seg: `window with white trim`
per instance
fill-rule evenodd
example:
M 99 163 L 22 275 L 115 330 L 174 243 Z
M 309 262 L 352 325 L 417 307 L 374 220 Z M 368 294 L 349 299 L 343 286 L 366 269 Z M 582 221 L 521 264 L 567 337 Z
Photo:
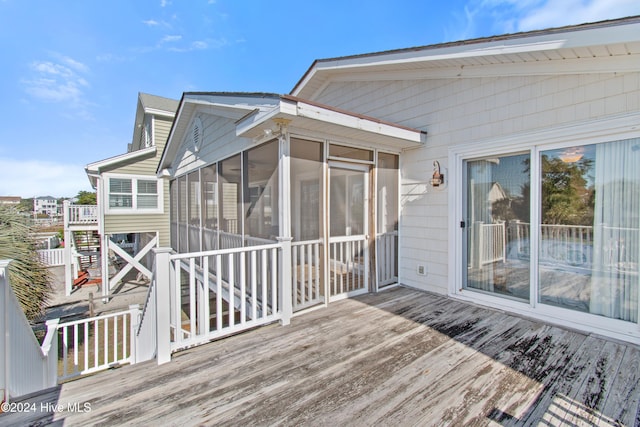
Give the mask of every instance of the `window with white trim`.
M 154 178 L 142 177 L 108 177 L 107 188 L 108 210 L 112 213 L 139 211 L 142 213 L 158 213 L 162 211 L 161 189 L 162 185 L 160 181 Z
M 137 205 L 138 209 L 156 209 L 158 206 L 158 186 L 156 180 L 138 180 L 137 183 Z
M 115 209 L 122 208 L 129 209 L 133 207 L 132 179 L 112 178 L 109 181 L 109 208 Z

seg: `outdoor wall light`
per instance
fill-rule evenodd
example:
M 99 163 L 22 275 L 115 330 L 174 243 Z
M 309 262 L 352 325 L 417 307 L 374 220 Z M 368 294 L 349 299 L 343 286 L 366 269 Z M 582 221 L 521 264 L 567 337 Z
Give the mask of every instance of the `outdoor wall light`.
M 432 187 L 439 187 L 444 184 L 444 175 L 445 174 L 441 173 L 440 166 L 439 162 L 436 159 L 433 163 L 434 168 L 434 172 L 431 179 L 431 183 Z

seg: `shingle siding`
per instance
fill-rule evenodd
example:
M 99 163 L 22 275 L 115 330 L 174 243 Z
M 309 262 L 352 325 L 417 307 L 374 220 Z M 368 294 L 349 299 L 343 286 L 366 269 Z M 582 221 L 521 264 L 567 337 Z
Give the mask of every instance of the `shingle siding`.
M 450 146 L 546 129 L 638 111 L 640 102 L 640 73 L 607 73 L 605 74 L 553 75 L 360 82 L 338 82 L 328 85 L 315 101 L 411 127 L 427 130 L 428 134 L 425 148 L 413 150 L 401 155 L 401 173 L 402 179 L 400 237 L 400 281 L 405 284 L 440 293 L 448 292 L 448 190 L 436 191 L 426 184 L 431 174 L 433 160 L 439 160 L 445 168 Z M 417 273 L 417 264 L 427 265 L 427 275 L 420 277 Z

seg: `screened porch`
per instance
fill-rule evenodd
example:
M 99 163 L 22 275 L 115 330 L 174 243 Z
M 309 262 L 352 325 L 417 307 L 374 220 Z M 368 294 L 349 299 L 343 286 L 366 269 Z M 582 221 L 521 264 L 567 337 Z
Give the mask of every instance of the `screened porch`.
M 214 262 L 207 262 L 207 270 L 213 284 L 219 275 L 225 285 L 222 305 L 214 302 L 218 292 L 212 287 L 210 295 L 211 307 L 221 306 L 227 318 L 229 310 L 235 310 L 235 316 L 252 316 L 252 310 L 242 313 L 243 299 L 263 301 L 272 298 L 261 290 L 271 289 L 273 279 L 271 253 L 265 252 L 266 261 L 252 259 L 251 251 L 240 251 L 236 249 L 272 245 L 284 240 L 291 240 L 291 257 L 292 303 L 294 312 L 343 298 L 384 288 L 397 282 L 399 154 L 337 144 L 327 141 L 286 135 L 276 138 L 213 163 L 206 164 L 170 181 L 171 245 L 176 253 L 194 255 L 197 268 L 202 270 L 204 263 L 202 254 L 208 251 L 236 250 L 219 266 Z M 184 307 L 183 316 L 189 317 L 189 291 L 185 281 L 182 300 Z M 234 299 L 228 296 L 241 290 L 247 288 L 243 297 Z M 268 310 L 266 302 L 256 305 Z

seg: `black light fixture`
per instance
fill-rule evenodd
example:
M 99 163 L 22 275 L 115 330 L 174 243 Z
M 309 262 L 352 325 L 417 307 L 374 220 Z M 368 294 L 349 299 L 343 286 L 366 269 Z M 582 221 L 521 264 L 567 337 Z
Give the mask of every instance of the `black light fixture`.
M 432 177 L 431 182 L 432 187 L 438 187 L 444 184 L 444 174 L 442 174 L 440 170 L 440 165 L 439 163 L 436 159 L 433 163 L 434 168 L 434 172 Z

